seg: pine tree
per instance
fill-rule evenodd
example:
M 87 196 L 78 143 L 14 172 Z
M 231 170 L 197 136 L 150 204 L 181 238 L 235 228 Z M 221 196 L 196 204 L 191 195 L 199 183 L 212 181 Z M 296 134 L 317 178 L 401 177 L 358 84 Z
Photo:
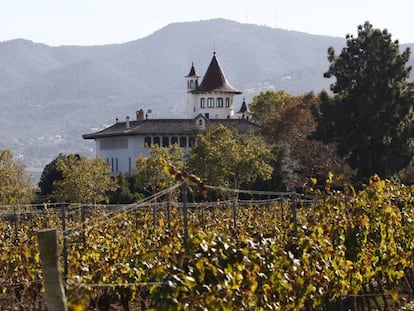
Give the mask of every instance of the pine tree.
M 336 81 L 331 85 L 332 97 L 325 93 L 321 94 L 321 104 L 315 114 L 318 124 L 314 137 L 326 143 L 336 143 L 338 152 L 357 173 L 357 180 L 366 180 L 376 172 L 383 178 L 390 177 L 408 165 L 413 158 L 414 152 L 414 129 L 413 125 L 414 93 L 413 84 L 408 82 L 411 67 L 406 66 L 411 52 L 408 48 L 400 54 L 398 41 L 392 41 L 390 33 L 386 30 L 374 29 L 371 23 L 367 22 L 362 26 L 358 26 L 358 36 L 347 35 L 346 46 L 337 57 L 333 48 L 328 49 L 329 70 L 324 75 L 328 78 L 335 77 Z

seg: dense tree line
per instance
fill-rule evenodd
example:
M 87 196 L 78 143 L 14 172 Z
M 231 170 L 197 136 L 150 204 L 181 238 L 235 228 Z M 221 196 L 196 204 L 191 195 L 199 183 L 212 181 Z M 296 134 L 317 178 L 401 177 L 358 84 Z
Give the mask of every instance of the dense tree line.
M 398 41 L 392 41 L 390 33 L 386 30 L 375 29 L 369 22 L 358 27 L 358 36 L 347 35 L 346 45 L 338 56 L 332 47 L 328 51 L 329 68 L 324 77 L 335 79 L 331 85 L 331 93 L 324 91 L 294 96 L 282 91 L 265 91 L 254 97 L 250 105 L 252 120 L 261 126 L 261 136 L 254 133 L 242 134 L 222 126 L 209 129 L 198 136 L 196 145 L 188 156 L 188 161 L 183 162 L 184 151 L 176 145 L 166 149 L 155 145 L 151 148 L 149 157 L 137 157 L 136 164 L 137 172 L 132 175 L 111 177 L 108 164 L 101 159 L 89 159 L 76 155 L 60 155 L 45 167 L 39 185 L 39 200 L 62 200 L 84 203 L 108 202 L 113 203 L 129 203 L 171 186 L 175 181 L 165 168 L 166 162 L 181 170 L 196 174 L 208 185 L 224 188 L 254 188 L 262 190 L 291 190 L 315 177 L 322 181 L 331 171 L 349 180 L 367 182 L 370 176 L 377 174 L 384 178 L 398 178 L 404 181 L 412 181 L 414 148 L 414 85 L 408 81 L 411 69 L 407 64 L 410 54 L 409 48 L 400 52 Z M 0 203 L 11 204 L 30 201 L 34 188 L 24 166 L 13 159 L 12 153 L 7 150 L 0 150 Z M 225 193 L 216 193 L 219 197 Z
M 390 178 L 396 175 L 409 166 L 414 156 L 414 85 L 408 81 L 411 69 L 407 64 L 410 54 L 410 49 L 405 49 L 401 54 L 398 41 L 392 41 L 390 33 L 386 30 L 375 29 L 370 23 L 358 26 L 358 35 L 355 37 L 351 35 L 347 36 L 346 46 L 338 56 L 332 47 L 328 50 L 329 69 L 324 75 L 328 78 L 335 77 L 336 81 L 331 84 L 332 97 L 324 91 L 320 97 L 321 103 L 315 111 L 317 127 L 313 137 L 325 143 L 334 143 L 338 154 L 356 171 L 355 180 L 367 181 L 371 175 L 377 173 L 383 178 Z

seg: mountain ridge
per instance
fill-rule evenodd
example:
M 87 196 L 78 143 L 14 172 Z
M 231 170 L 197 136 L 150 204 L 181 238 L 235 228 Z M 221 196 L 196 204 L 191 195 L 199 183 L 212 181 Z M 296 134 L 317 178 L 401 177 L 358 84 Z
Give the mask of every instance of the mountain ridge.
M 223 19 L 213 19 L 202 21 L 170 24 L 145 37 L 124 43 L 93 46 L 63 46 L 53 47 L 23 39 L 0 42 L 0 148 L 10 148 L 34 172 L 38 172 L 60 153 L 77 153 L 94 156 L 93 143 L 82 140 L 81 135 L 106 126 L 114 122 L 116 117 L 123 121 L 127 115 L 134 116 L 137 109 L 152 109 L 152 118 L 180 117 L 185 111 L 185 77 L 193 62 L 198 73 L 204 75 L 214 51 L 230 83 L 244 93 L 237 99 L 236 110 L 245 96 L 247 102 L 261 91 L 269 89 L 282 89 L 295 95 L 311 91 L 318 92 L 329 87 L 329 80 L 323 78 L 323 73 L 328 69 L 327 50 L 332 45 L 338 54 L 345 43 L 345 39 L 240 23 Z

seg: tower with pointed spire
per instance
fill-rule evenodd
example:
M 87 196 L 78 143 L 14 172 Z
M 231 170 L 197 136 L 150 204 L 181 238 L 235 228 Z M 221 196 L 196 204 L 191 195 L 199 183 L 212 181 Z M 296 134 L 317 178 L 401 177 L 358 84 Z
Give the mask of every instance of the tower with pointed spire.
M 241 119 L 246 119 L 248 120 L 250 116 L 250 111 L 245 101 L 245 98 L 243 98 L 243 101 L 240 109 L 237 113 Z
M 201 114 L 208 119 L 230 119 L 234 117 L 234 103 L 233 99 L 235 95 L 241 94 L 242 92 L 233 87 L 227 79 L 217 59 L 215 51 L 213 57 L 200 85 L 198 81 L 199 76 L 196 72 L 193 63 L 189 73 L 186 77 L 187 81 L 187 118 L 194 119 L 197 115 Z
M 201 84 L 193 63 L 189 72 L 185 77 L 187 82 L 187 116 L 179 119 L 153 119 L 149 117 L 152 111 L 148 110 L 146 114 L 142 108 L 136 112 L 136 121 L 127 116 L 124 122 L 119 122 L 118 117 L 114 124 L 100 131 L 82 135 L 84 139 L 95 139 L 97 157 L 104 158 L 111 167 L 112 176 L 120 173 L 131 174 L 135 172 L 134 160 L 139 156 L 150 156 L 150 147 L 154 145 L 166 147 L 176 144 L 182 148 L 187 155 L 196 144 L 197 134 L 211 127 L 222 125 L 235 129 L 243 133 L 253 132 L 258 133 L 260 126 L 249 121 L 247 104 L 244 99 L 239 111 L 232 98 L 242 93 L 229 83 L 214 53 L 209 66 L 201 82 Z M 237 117 L 234 116 L 236 110 Z

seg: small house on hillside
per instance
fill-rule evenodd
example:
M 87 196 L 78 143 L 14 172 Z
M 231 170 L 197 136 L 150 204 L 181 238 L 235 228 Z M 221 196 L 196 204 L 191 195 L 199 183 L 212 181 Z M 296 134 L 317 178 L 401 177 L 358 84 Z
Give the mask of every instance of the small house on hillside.
M 83 139 L 94 139 L 96 143 L 96 155 L 107 160 L 112 169 L 112 174 L 125 173 L 135 172 L 134 159 L 141 155 L 149 156 L 149 147 L 154 144 L 164 147 L 177 144 L 188 153 L 196 142 L 196 135 L 210 126 L 222 124 L 230 128 L 234 128 L 241 132 L 257 131 L 259 126 L 249 121 L 249 111 L 244 99 L 235 115 L 235 104 L 234 97 L 243 93 L 231 85 L 227 79 L 214 53 L 212 60 L 201 82 L 193 64 L 189 72 L 185 77 L 187 81 L 187 117 L 180 119 L 152 119 L 141 109 L 136 112 L 136 119 L 131 121 L 128 116 L 124 122 L 118 122 L 98 132 L 83 135 Z

